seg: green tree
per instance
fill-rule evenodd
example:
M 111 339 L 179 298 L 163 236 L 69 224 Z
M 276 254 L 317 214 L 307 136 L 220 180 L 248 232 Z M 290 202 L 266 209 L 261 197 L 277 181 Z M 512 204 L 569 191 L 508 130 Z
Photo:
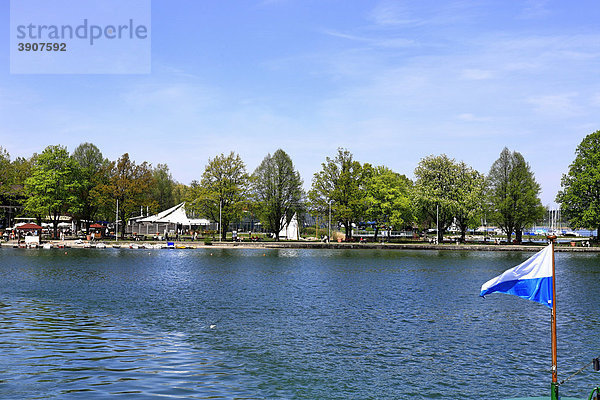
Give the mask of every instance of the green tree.
M 384 224 L 389 226 L 391 225 L 400 228 L 408 224 L 412 223 L 413 219 L 410 196 L 410 191 L 413 183 L 405 176 L 397 173 L 384 166 L 379 166 L 366 173 L 367 177 L 365 184 L 365 196 L 364 201 L 367 206 L 365 217 L 370 221 L 376 221 L 374 239 L 377 240 L 380 225 Z M 371 167 L 365 166 L 366 171 Z
M 511 242 L 513 232 L 516 233 L 516 240 L 519 244 L 522 240 L 522 232 L 525 227 L 532 224 L 543 215 L 544 209 L 539 198 L 540 186 L 536 181 L 529 165 L 521 154 L 515 151 L 511 153 L 508 148 L 504 148 L 499 157 L 493 164 L 487 177 L 488 199 L 488 206 L 491 211 L 491 218 L 507 235 L 507 242 Z
M 240 219 L 243 211 L 247 206 L 246 193 L 248 189 L 249 177 L 246 171 L 244 163 L 238 154 L 231 152 L 227 157 L 223 154 L 209 160 L 204 172 L 200 183 L 195 181 L 191 184 L 188 196 L 189 209 L 197 215 L 205 216 L 216 222 L 221 222 L 220 227 L 222 241 L 226 239 L 227 229 L 230 223 Z
M 8 152 L 0 146 L 0 206 L 4 206 L 0 210 L 0 216 L 4 226 L 8 226 L 11 222 L 12 210 L 13 191 L 15 180 L 15 171 Z
M 326 162 L 322 164 L 322 170 L 314 174 L 309 197 L 312 207 L 318 212 L 325 216 L 331 203 L 332 218 L 337 221 L 345 228 L 346 240 L 352 240 L 352 228 L 353 224 L 360 221 L 366 208 L 364 198 L 364 185 L 366 178 L 362 165 L 357 161 L 353 160 L 353 156 L 348 150 L 339 148 L 337 156 L 333 159 L 327 157 Z
M 252 176 L 252 199 L 259 218 L 268 231 L 272 232 L 278 241 L 280 230 L 291 221 L 294 214 L 301 211 L 301 201 L 303 196 L 302 181 L 299 174 L 294 168 L 291 158 L 283 150 L 279 149 L 272 156 L 268 154 L 254 172 Z
M 477 222 L 477 218 L 482 212 L 484 201 L 484 194 L 485 179 L 483 175 L 463 162 L 457 163 L 456 190 L 456 201 L 454 214 L 456 223 L 461 231 L 461 242 L 465 241 L 466 233 L 469 227 Z
M 556 200 L 561 206 L 561 210 L 572 228 L 586 228 L 597 229 L 597 235 L 600 234 L 600 131 L 595 131 L 584 138 L 575 151 L 576 156 L 569 168 L 568 173 L 563 175 L 561 183 L 563 188 L 558 194 Z
M 15 202 L 20 203 L 24 200 L 25 194 L 24 184 L 26 179 L 31 176 L 31 167 L 33 160 L 38 155 L 34 155 L 30 160 L 20 157 L 11 162 L 9 153 L 0 146 L 0 205 L 4 205 L 11 204 Z
M 152 170 L 153 180 L 151 190 L 151 197 L 157 205 L 157 209 L 152 211 L 162 211 L 172 207 L 179 203 L 175 203 L 174 192 L 176 184 L 169 170 L 168 164 L 159 164 Z
M 444 231 L 453 223 L 457 208 L 459 168 L 454 159 L 450 159 L 444 154 L 437 156 L 430 156 L 422 158 L 415 170 L 415 177 L 417 178 L 415 184 L 413 201 L 415 210 L 421 218 L 432 223 L 436 223 L 438 227 L 437 237 L 438 243 L 442 243 Z
M 180 204 L 180 203 L 185 201 L 188 196 L 189 186 L 186 185 L 178 182 L 177 181 L 174 185 L 173 190 L 173 203 L 176 204 Z
M 5 201 L 9 207 L 6 210 L 6 214 L 7 226 L 11 225 L 13 218 L 24 213 L 24 206 L 27 199 L 27 193 L 25 185 L 26 180 L 32 175 L 32 168 L 34 161 L 38 156 L 36 153 L 31 158 L 27 159 L 23 157 L 17 157 L 12 163 L 11 161 L 9 179 L 10 177 L 11 182 L 8 186 L 8 193 L 6 193 Z M 41 224 L 41 215 L 36 215 L 38 224 Z
M 76 166 L 74 160 L 70 157 L 66 147 L 58 146 L 49 146 L 36 158 L 32 168 L 32 174 L 25 183 L 29 197 L 25 204 L 25 209 L 32 214 L 40 216 L 48 216 L 53 224 L 53 237 L 57 237 L 59 218 L 66 213 L 74 200 L 74 193 L 77 189 L 78 184 L 75 179 L 74 173 Z
M 101 152 L 94 144 L 88 143 L 81 143 L 73 152 L 71 156 L 75 162 L 75 173 L 78 184 L 77 189 L 74 194 L 74 201 L 71 205 L 70 210 L 76 219 L 85 222 L 86 232 L 89 232 L 90 225 L 95 218 L 100 206 L 100 186 L 107 183 L 108 178 L 105 166 L 108 161 L 104 159 Z
M 27 178 L 31 176 L 33 166 L 39 154 L 34 154 L 31 158 L 27 159 L 22 157 L 17 157 L 11 164 L 12 174 L 12 185 L 10 195 L 12 199 L 22 200 L 21 203 L 24 203 L 26 195 L 25 183 Z
M 0 205 L 6 204 L 5 203 L 10 194 L 11 188 L 13 181 L 13 172 L 9 153 L 5 149 L 0 146 Z
M 108 203 L 114 201 L 113 205 L 116 207 L 116 201 L 118 201 L 118 214 L 120 222 L 120 233 L 122 239 L 125 235 L 125 229 L 127 222 L 131 216 L 143 206 L 151 203 L 149 194 L 151 185 L 153 180 L 151 167 L 148 163 L 144 162 L 138 165 L 129 158 L 129 154 L 125 152 L 117 161 L 110 164 L 108 184 L 104 185 L 101 190 L 104 196 L 104 202 Z

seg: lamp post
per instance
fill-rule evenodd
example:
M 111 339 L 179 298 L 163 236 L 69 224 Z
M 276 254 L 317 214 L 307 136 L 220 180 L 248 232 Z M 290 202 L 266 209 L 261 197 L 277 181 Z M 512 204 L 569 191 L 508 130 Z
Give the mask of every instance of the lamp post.
M 115 230 L 115 241 L 118 241 L 118 223 L 119 205 L 119 201 L 117 198 L 116 205 L 116 213 Z
M 485 229 L 484 236 L 484 243 L 487 243 L 487 233 L 488 235 L 487 226 L 487 216 L 485 212 L 484 215 L 484 231 Z
M 329 203 L 329 217 L 328 234 L 328 243 L 330 243 L 331 231 L 331 205 L 332 201 L 330 198 Z
M 439 232 L 439 205 L 437 205 L 436 208 L 436 244 L 439 244 L 440 233 Z
M 220 199 L 219 208 L 219 223 L 218 227 L 219 235 L 219 242 L 223 241 L 222 240 L 221 226 L 222 212 L 222 199 Z

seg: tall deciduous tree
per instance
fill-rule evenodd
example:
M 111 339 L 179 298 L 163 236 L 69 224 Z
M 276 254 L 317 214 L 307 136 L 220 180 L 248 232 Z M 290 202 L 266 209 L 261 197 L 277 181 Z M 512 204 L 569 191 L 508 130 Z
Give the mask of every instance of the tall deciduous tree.
M 77 189 L 74 194 L 75 200 L 69 209 L 79 221 L 84 221 L 87 233 L 97 213 L 100 205 L 99 201 L 100 195 L 99 190 L 100 186 L 106 184 L 108 178 L 105 166 L 108 161 L 104 159 L 101 152 L 94 144 L 88 143 L 81 143 L 73 152 L 71 157 L 74 159 L 76 168 L 75 172 L 78 183 Z
M 186 185 L 181 183 L 176 182 L 174 185 L 173 190 L 173 200 L 174 204 L 178 204 L 185 201 L 186 200 L 188 196 L 189 186 Z
M 254 172 L 252 176 L 252 199 L 259 218 L 266 228 L 275 235 L 276 240 L 279 240 L 280 231 L 292 220 L 294 214 L 301 210 L 301 202 L 303 194 L 301 176 L 294 168 L 291 158 L 283 150 L 279 149 L 272 156 L 268 154 Z
M 0 205 L 6 205 L 16 202 L 20 204 L 24 198 L 26 194 L 24 187 L 25 181 L 31 174 L 31 168 L 33 161 L 38 155 L 34 155 L 30 160 L 18 156 L 14 161 L 11 162 L 9 153 L 0 146 Z
M 163 211 L 176 205 L 174 198 L 174 191 L 176 184 L 166 164 L 159 164 L 152 170 L 153 180 L 151 191 L 151 197 L 156 203 L 158 209 L 154 211 Z
M 377 240 L 380 225 L 384 224 L 388 225 L 392 225 L 398 229 L 408 224 L 412 223 L 413 218 L 410 197 L 410 191 L 413 183 L 405 176 L 397 173 L 384 166 L 380 166 L 373 168 L 368 173 L 369 166 L 365 166 L 367 178 L 365 184 L 365 203 L 367 207 L 365 217 L 370 221 L 375 221 L 375 230 L 374 239 Z
M 9 153 L 0 146 L 0 206 L 4 206 L 0 210 L 0 220 L 2 220 L 2 225 L 6 226 L 6 225 L 10 224 L 10 218 L 12 214 L 11 201 L 13 197 L 13 189 L 15 178 L 15 171 L 11 162 Z
M 525 227 L 533 223 L 543 215 L 544 210 L 539 198 L 540 186 L 536 181 L 529 165 L 521 154 L 515 151 L 511 153 L 508 148 L 504 148 L 499 157 L 492 166 L 487 178 L 488 194 L 488 201 L 492 219 L 507 235 L 507 240 L 511 243 L 512 233 L 516 233 L 516 241 L 520 243 L 522 239 L 522 232 Z
M 249 177 L 246 171 L 244 163 L 238 154 L 231 152 L 227 157 L 223 154 L 210 159 L 203 174 L 201 182 L 192 182 L 188 195 L 189 209 L 199 215 L 205 216 L 216 222 L 221 222 L 220 226 L 221 238 L 225 240 L 229 223 L 240 219 L 243 211 L 247 204 L 246 195 L 248 188 Z
M 26 194 L 25 183 L 27 178 L 31 176 L 31 173 L 34 163 L 38 156 L 38 154 L 34 154 L 28 159 L 21 157 L 17 157 L 11 164 L 13 183 L 10 196 L 14 199 L 20 199 L 24 201 Z
M 456 206 L 454 214 L 456 223 L 461 231 L 461 242 L 465 241 L 466 233 L 470 225 L 477 222 L 477 218 L 480 214 L 485 200 L 483 194 L 484 192 L 485 180 L 483 175 L 463 162 L 457 163 L 456 192 Z
M 10 194 L 10 188 L 13 181 L 13 173 L 9 153 L 5 149 L 0 146 L 0 205 L 3 205 L 9 196 Z
M 450 159 L 444 154 L 437 156 L 429 156 L 422 159 L 419 163 L 415 170 L 415 175 L 416 179 L 413 199 L 416 212 L 423 218 L 429 221 L 437 224 L 438 230 L 437 235 L 438 243 L 443 242 L 443 233 L 452 223 L 456 214 L 458 193 L 458 167 L 454 159 Z
M 12 181 L 7 199 L 8 200 L 7 221 L 10 225 L 12 218 L 23 212 L 24 205 L 27 199 L 27 192 L 25 184 L 26 180 L 32 175 L 32 169 L 34 162 L 38 155 L 36 153 L 28 159 L 21 157 L 17 157 L 11 164 L 11 174 L 10 174 Z M 38 223 L 41 224 L 41 215 L 34 215 L 38 218 Z
M 120 232 L 122 238 L 124 239 L 126 223 L 131 216 L 143 206 L 150 204 L 149 192 L 153 180 L 151 167 L 148 163 L 144 162 L 138 165 L 129 158 L 129 154 L 125 153 L 115 162 L 111 163 L 108 184 L 104 186 L 103 191 L 106 197 L 105 201 L 114 201 L 118 201 L 119 218 L 121 227 Z
M 568 218 L 570 226 L 574 228 L 595 228 L 600 236 L 600 130 L 587 135 L 576 149 L 576 156 L 569 168 L 569 172 L 562 177 L 562 190 L 558 193 L 556 201 L 561 204 L 563 215 Z
M 48 146 L 35 160 L 32 170 L 32 175 L 25 182 L 27 190 L 29 196 L 25 204 L 25 209 L 35 215 L 49 216 L 53 225 L 53 235 L 57 238 L 58 225 L 60 216 L 66 213 L 70 206 L 74 201 L 74 194 L 79 184 L 75 179 L 75 161 L 70 157 L 66 147 L 58 146 Z
M 309 198 L 313 207 L 325 215 L 331 203 L 332 217 L 344 227 L 347 241 L 352 239 L 352 226 L 363 217 L 366 206 L 364 199 L 364 186 L 366 179 L 362 165 L 357 161 L 353 160 L 353 156 L 348 150 L 340 148 L 337 155 L 334 159 L 327 157 L 326 162 L 322 164 L 322 170 L 314 175 Z

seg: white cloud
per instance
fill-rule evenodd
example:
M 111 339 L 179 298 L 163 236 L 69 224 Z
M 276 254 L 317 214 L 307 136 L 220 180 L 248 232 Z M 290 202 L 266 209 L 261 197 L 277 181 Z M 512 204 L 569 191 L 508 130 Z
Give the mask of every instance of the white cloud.
M 489 70 L 475 69 L 464 69 L 461 74 L 463 79 L 472 80 L 484 80 L 489 79 L 493 77 L 493 72 Z
M 591 97 L 590 102 L 590 104 L 595 107 L 600 107 L 600 93 L 596 93 Z
M 554 94 L 529 97 L 526 101 L 532 105 L 534 109 L 537 113 L 556 118 L 568 118 L 581 115 L 583 110 L 575 103 L 578 96 L 578 93 L 564 93 L 562 94 Z
M 462 113 L 457 116 L 458 119 L 462 121 L 469 122 L 485 122 L 490 121 L 490 118 L 484 117 L 479 117 L 471 113 Z
M 551 12 L 548 7 L 549 0 L 529 0 L 525 2 L 525 6 L 518 17 L 518 18 L 523 19 L 538 19 L 543 18 L 551 14 Z
M 204 108 L 213 106 L 220 101 L 220 97 L 217 91 L 207 87 L 192 83 L 166 83 L 140 84 L 130 88 L 121 95 L 121 99 L 125 105 L 135 111 L 152 110 L 163 113 L 165 115 L 172 113 L 179 114 L 186 113 L 190 114 L 198 111 Z
M 389 37 L 389 35 L 384 35 L 380 37 L 372 37 L 362 36 L 344 33 L 332 30 L 326 30 L 322 32 L 327 35 L 352 41 L 366 44 L 373 47 L 402 48 L 417 46 L 417 42 L 414 40 L 401 37 Z
M 386 0 L 379 3 L 371 12 L 369 16 L 371 21 L 378 25 L 383 26 L 406 25 L 419 25 L 423 23 L 423 20 L 412 17 L 408 9 L 404 7 L 397 1 Z

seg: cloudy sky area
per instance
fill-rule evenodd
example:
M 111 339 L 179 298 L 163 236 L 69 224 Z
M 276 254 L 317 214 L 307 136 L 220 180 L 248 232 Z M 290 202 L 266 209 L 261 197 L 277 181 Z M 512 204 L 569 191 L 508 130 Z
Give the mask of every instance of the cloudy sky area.
M 8 150 L 12 158 L 40 152 L 49 144 L 63 144 L 71 151 L 85 140 L 96 144 L 106 157 L 114 160 L 127 151 L 136 162 L 167 163 L 175 179 L 185 184 L 200 178 L 208 159 L 223 152 L 237 151 L 251 172 L 267 154 L 281 148 L 290 154 L 307 187 L 326 156 L 334 156 L 338 147 L 348 148 L 358 161 L 385 165 L 412 178 L 417 162 L 426 155 L 444 153 L 485 173 L 505 146 L 524 154 L 542 187 L 542 203 L 552 204 L 578 144 L 587 134 L 600 129 L 600 30 L 600 3 L 596 0 L 568 1 L 401 1 L 295 0 L 232 1 L 156 0 L 152 2 L 152 73 L 148 75 L 23 75 L 9 74 L 9 31 L 3 28 L 0 49 L 0 145 Z M 0 1 L 0 19 L 9 26 L 9 1 Z

